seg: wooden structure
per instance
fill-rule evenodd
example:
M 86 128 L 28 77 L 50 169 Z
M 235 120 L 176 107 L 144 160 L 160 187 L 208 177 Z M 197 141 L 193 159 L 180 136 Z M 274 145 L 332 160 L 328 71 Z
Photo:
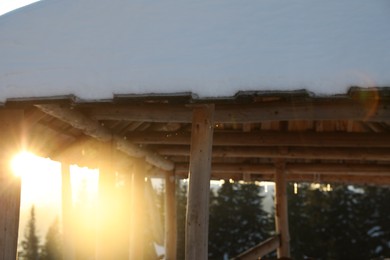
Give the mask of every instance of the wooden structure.
M 174 210 L 174 178 L 190 178 L 187 219 L 186 252 L 187 259 L 207 259 L 208 190 L 210 179 L 227 179 L 251 181 L 276 181 L 277 190 L 276 220 L 278 236 L 265 243 L 265 247 L 256 248 L 257 252 L 278 249 L 278 256 L 289 256 L 286 193 L 286 183 L 290 181 L 299 182 L 336 182 L 364 184 L 390 185 L 390 90 L 386 88 L 372 88 L 368 89 L 352 88 L 346 95 L 315 97 L 304 91 L 282 92 L 242 92 L 233 97 L 213 99 L 200 99 L 189 93 L 166 95 L 127 95 L 115 96 L 112 100 L 84 101 L 72 96 L 43 99 L 17 100 L 7 100 L 0 112 L 7 117 L 16 111 L 23 115 L 23 131 L 18 135 L 23 142 L 23 147 L 39 155 L 70 164 L 93 167 L 103 167 L 107 179 L 116 171 L 128 172 L 139 189 L 144 177 L 158 176 L 167 179 L 166 259 L 175 259 Z M 9 197 L 1 196 L 0 202 L 1 211 L 8 210 L 12 218 L 0 218 L 0 227 L 9 224 L 17 217 L 18 185 L 14 185 Z M 141 259 L 143 253 L 136 251 L 142 241 L 129 235 L 129 240 L 131 251 L 123 259 Z M 15 246 L 2 242 L 4 237 L 15 235 L 15 228 L 0 234 L 0 252 Z M 142 219 L 133 217 L 129 224 L 130 230 L 142 227 Z M 101 234 L 107 242 L 107 236 L 113 235 L 102 227 Z M 142 192 L 134 188 L 135 197 L 142 198 Z M 2 133 L 3 139 L 14 135 L 8 131 Z M 112 200 L 109 194 L 101 195 L 105 199 Z M 6 182 L 1 180 L 0 187 L 4 187 Z M 130 207 L 134 207 L 138 200 L 132 202 Z M 102 255 L 97 259 L 110 259 Z M 99 246 L 111 246 L 100 242 Z M 69 193 L 65 189 L 64 196 Z

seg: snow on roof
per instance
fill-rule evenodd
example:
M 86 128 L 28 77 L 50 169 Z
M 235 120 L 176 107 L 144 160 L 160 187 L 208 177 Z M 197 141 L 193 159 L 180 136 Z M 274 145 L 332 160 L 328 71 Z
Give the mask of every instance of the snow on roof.
M 0 99 L 42 97 L 73 94 L 83 99 L 95 99 L 112 98 L 113 94 L 134 94 L 192 92 L 203 97 L 232 96 L 238 91 L 288 90 L 303 89 L 319 94 L 345 93 L 352 85 L 364 87 L 390 85 L 390 29 L 390 2 L 386 0 L 328 0 L 324 1 L 308 0 L 283 1 L 279 0 L 189 0 L 45 0 L 0 17 Z

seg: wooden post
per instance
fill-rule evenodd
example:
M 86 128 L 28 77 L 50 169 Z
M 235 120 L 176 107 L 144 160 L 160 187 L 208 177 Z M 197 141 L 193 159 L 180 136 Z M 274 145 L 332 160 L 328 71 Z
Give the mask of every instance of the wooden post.
M 17 258 L 17 249 L 19 222 L 20 208 L 21 181 L 11 173 L 10 165 L 10 161 L 13 155 L 21 149 L 22 131 L 23 115 L 23 111 L 15 110 L 1 110 L 0 113 L 0 175 L 0 260 L 12 260 Z
M 165 180 L 165 248 L 166 252 L 165 257 L 166 260 L 176 260 L 177 230 L 176 206 L 176 182 L 175 176 L 173 172 L 167 172 Z
M 20 199 L 21 183 L 19 178 L 11 176 L 5 176 L 11 173 L 7 172 L 4 172 L 4 166 L 0 177 L 0 223 L 0 260 L 16 259 L 17 255 L 17 245 L 18 237 L 19 221 L 20 203 Z
M 96 259 L 101 260 L 115 259 L 114 249 L 117 242 L 115 237 L 113 237 L 113 232 L 115 228 L 112 224 L 115 223 L 114 219 L 116 214 L 113 211 L 113 201 L 112 197 L 114 192 L 115 178 L 112 167 L 112 145 L 102 143 L 99 150 L 99 156 L 100 160 L 99 165 L 99 192 L 98 196 L 99 200 L 98 205 L 97 231 L 96 250 Z
M 213 137 L 213 129 L 214 105 L 200 105 L 193 108 L 192 130 L 189 173 L 189 186 L 187 203 L 186 226 L 186 233 L 185 260 L 191 260 L 208 259 L 208 230 L 209 208 L 209 198 L 211 167 L 211 161 Z
M 280 245 L 277 250 L 277 257 L 290 257 L 290 253 L 289 242 L 290 241 L 288 219 L 287 189 L 286 185 L 285 164 L 283 160 L 279 160 L 276 162 L 275 187 L 275 217 L 276 231 L 280 236 Z
M 144 208 L 145 204 L 145 176 L 146 168 L 145 162 L 138 159 L 134 165 L 132 176 L 131 201 L 131 218 L 130 225 L 129 258 L 131 260 L 140 260 L 144 259 L 144 251 L 145 247 L 144 244 L 145 212 Z
M 75 251 L 73 235 L 74 225 L 73 227 L 72 208 L 72 194 L 70 176 L 70 166 L 66 163 L 61 163 L 62 179 L 62 223 L 63 245 L 63 254 L 64 260 L 75 260 Z

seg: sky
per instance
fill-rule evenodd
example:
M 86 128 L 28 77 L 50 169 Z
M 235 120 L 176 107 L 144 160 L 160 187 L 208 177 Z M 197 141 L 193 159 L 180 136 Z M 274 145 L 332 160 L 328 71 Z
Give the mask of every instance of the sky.
M 201 97 L 232 97 L 239 91 L 288 91 L 305 89 L 317 95 L 345 94 L 351 86 L 374 87 L 390 85 L 390 75 L 387 69 L 390 65 L 390 34 L 388 29 L 390 4 L 388 0 L 369 1 L 365 0 L 329 0 L 325 1 L 295 0 L 288 4 L 282 0 L 246 0 L 245 4 L 235 0 L 207 0 L 185 1 L 175 0 L 153 1 L 96 0 L 74 1 L 43 1 L 33 7 L 0 17 L 0 102 L 10 98 L 25 98 L 73 95 L 86 100 L 110 99 L 115 94 L 171 94 L 191 92 Z
M 0 15 L 2 15 L 13 10 L 24 6 L 38 1 L 39 0 L 0 0 Z

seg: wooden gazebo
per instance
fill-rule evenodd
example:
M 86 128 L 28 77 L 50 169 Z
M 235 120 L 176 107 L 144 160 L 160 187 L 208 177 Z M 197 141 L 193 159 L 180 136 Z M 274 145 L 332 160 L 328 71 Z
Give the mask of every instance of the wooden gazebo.
M 0 181 L 0 260 L 16 259 L 20 193 L 20 182 L 9 173 L 9 161 L 12 155 L 23 149 L 61 162 L 63 170 L 63 209 L 65 260 L 72 260 L 72 234 L 66 228 L 70 220 L 69 164 L 99 168 L 99 208 L 96 244 L 96 259 L 142 259 L 142 241 L 136 232 L 144 227 L 143 208 L 145 176 L 164 178 L 166 183 L 165 259 L 175 259 L 175 179 L 189 177 L 186 229 L 186 260 L 207 259 L 209 179 L 228 179 L 248 181 L 276 181 L 276 236 L 240 256 L 241 259 L 254 259 L 276 249 L 280 257 L 289 257 L 289 239 L 286 194 L 286 182 L 332 182 L 390 185 L 390 94 L 389 55 L 390 35 L 387 29 L 390 19 L 387 0 L 368 1 L 364 0 L 306 2 L 290 4 L 278 1 L 249 0 L 244 4 L 236 0 L 179 2 L 175 0 L 151 1 L 94 0 L 90 1 L 42 1 L 28 8 L 0 17 L 0 142 L 2 154 Z M 127 177 L 128 188 L 122 193 L 114 192 L 116 171 Z M 126 228 L 114 229 L 105 224 L 107 219 L 123 222 Z
M 174 178 L 189 178 L 189 190 L 187 220 L 187 259 L 207 259 L 208 194 L 210 179 L 228 179 L 249 181 L 276 181 L 276 231 L 280 235 L 266 242 L 265 247 L 271 250 L 278 248 L 278 256 L 289 256 L 289 242 L 286 199 L 286 183 L 290 181 L 299 182 L 351 183 L 385 185 L 390 185 L 390 130 L 389 90 L 385 88 L 352 88 L 346 95 L 319 97 L 313 96 L 304 91 L 286 92 L 242 92 L 230 98 L 218 99 L 199 99 L 188 93 L 171 95 L 117 96 L 111 100 L 88 102 L 72 97 L 58 97 L 54 99 L 8 100 L 1 110 L 3 150 L 6 154 L 22 147 L 42 156 L 61 161 L 64 166 L 64 182 L 67 178 L 67 165 L 72 164 L 101 168 L 101 199 L 110 205 L 110 180 L 116 171 L 133 173 L 133 187 L 141 187 L 145 176 L 166 178 L 167 187 L 166 238 L 167 259 L 175 259 Z M 19 192 L 17 183 L 10 187 L 3 173 L 2 190 L 6 190 L 9 196 L 2 192 L 1 211 L 9 213 L 1 215 L 2 236 L 1 252 L 15 252 L 16 240 L 11 243 L 10 237 L 16 239 Z M 131 195 L 141 204 L 143 193 L 134 188 Z M 139 239 L 132 243 L 130 232 L 130 252 L 137 253 Z M 132 210 L 133 228 L 142 226 L 142 218 L 137 220 Z M 64 222 L 66 217 L 67 190 L 64 186 Z M 262 247 L 251 252 L 259 256 L 264 252 Z M 134 255 L 128 259 L 141 259 L 142 257 Z M 99 259 L 110 259 L 111 256 L 99 256 Z M 3 156 L 5 172 L 7 156 Z M 113 219 L 120 216 L 112 214 Z M 7 254 L 3 259 L 10 259 Z

